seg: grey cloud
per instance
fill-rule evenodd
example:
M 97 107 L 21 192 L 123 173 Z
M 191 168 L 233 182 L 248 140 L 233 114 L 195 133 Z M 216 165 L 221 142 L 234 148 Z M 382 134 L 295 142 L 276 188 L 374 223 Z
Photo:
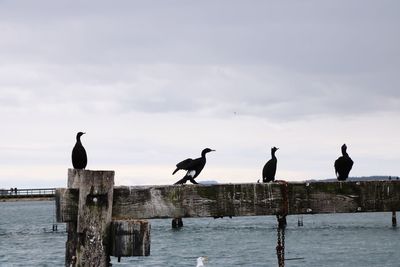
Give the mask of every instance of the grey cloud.
M 292 120 L 317 115 L 338 115 L 342 116 L 385 111 L 398 111 L 400 94 L 395 88 L 398 82 L 387 83 L 382 87 L 377 87 L 382 76 L 371 77 L 367 75 L 358 76 L 348 75 L 339 76 L 335 75 L 318 76 L 301 74 L 279 69 L 269 68 L 261 66 L 243 67 L 235 65 L 224 66 L 186 65 L 137 65 L 127 67 L 123 65 L 99 68 L 82 67 L 77 69 L 68 65 L 61 68 L 46 67 L 35 74 L 21 75 L 20 81 L 13 84 L 13 77 L 10 81 L 4 76 L 2 80 L 2 100 L 12 103 L 17 107 L 39 110 L 44 106 L 49 110 L 58 109 L 67 111 L 73 109 L 94 113 L 99 112 L 110 113 L 142 112 L 158 113 L 173 112 L 208 112 L 213 116 L 223 116 L 235 114 L 256 116 L 274 120 Z
M 10 103 L 15 107 L 44 106 L 82 109 L 86 112 L 201 112 L 206 111 L 218 116 L 235 113 L 280 120 L 297 119 L 318 114 L 355 114 L 369 112 L 398 110 L 399 94 L 398 72 L 400 59 L 398 1 L 338 1 L 327 3 L 318 1 L 277 3 L 270 1 L 256 1 L 251 4 L 240 1 L 122 1 L 117 4 L 104 1 L 73 3 L 69 2 L 40 1 L 34 3 L 0 2 L 0 25 L 3 37 L 0 46 L 0 89 L 2 93 L 0 101 Z
M 398 25 L 399 19 L 396 12 L 400 4 L 392 1 L 382 1 L 378 4 L 373 1 L 338 1 L 334 3 L 323 3 L 319 1 L 277 3 L 266 1 L 256 1 L 250 4 L 239 1 L 171 1 L 149 1 L 143 2 L 127 1 L 117 4 L 104 1 L 72 4 L 68 2 L 55 3 L 51 1 L 44 1 L 48 8 L 43 10 L 39 4 L 22 6 L 10 3 L 8 8 L 3 8 L 2 17 L 7 19 L 2 25 L 6 41 L 2 58 L 12 57 L 38 61 L 43 60 L 68 63 L 84 62 L 88 64 L 138 63 L 205 64 L 265 64 L 309 72 L 358 72 L 397 67 L 400 57 L 398 50 L 400 37 Z

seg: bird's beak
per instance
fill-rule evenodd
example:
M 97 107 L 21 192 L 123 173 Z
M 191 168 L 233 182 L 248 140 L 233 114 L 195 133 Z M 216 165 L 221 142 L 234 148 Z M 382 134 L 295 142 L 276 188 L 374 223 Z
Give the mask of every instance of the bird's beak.
M 84 131 L 82 134 L 86 134 Z
M 215 150 L 210 150 L 213 151 L 217 151 Z

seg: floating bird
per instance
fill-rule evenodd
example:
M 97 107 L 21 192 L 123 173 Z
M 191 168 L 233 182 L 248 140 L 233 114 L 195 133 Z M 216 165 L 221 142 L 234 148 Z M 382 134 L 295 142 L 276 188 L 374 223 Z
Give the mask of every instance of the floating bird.
M 194 159 L 189 158 L 185 160 L 184 160 L 176 165 L 177 168 L 175 170 L 172 174 L 174 175 L 178 170 L 186 170 L 187 172 L 185 176 L 182 179 L 175 183 L 176 184 L 184 184 L 189 180 L 194 184 L 198 184 L 194 179 L 198 176 L 204 167 L 206 163 L 206 154 L 213 151 L 216 151 L 209 148 L 207 148 L 202 151 L 201 156 L 200 158 Z
M 279 149 L 275 147 L 272 147 L 271 150 L 271 158 L 265 165 L 263 169 L 262 176 L 263 174 L 263 182 L 270 182 L 275 180 L 275 177 L 277 165 L 277 159 L 275 155 L 275 152 Z
M 348 178 L 350 170 L 351 170 L 353 165 L 353 161 L 349 156 L 347 152 L 347 148 L 346 144 L 343 144 L 341 148 L 342 154 L 342 156 L 337 159 L 334 164 L 336 176 L 339 181 L 344 181 Z
M 201 256 L 203 257 L 198 257 L 197 259 L 197 263 L 196 267 L 201 267 L 205 266 L 205 263 L 208 262 L 208 257 L 205 257 Z
M 85 149 L 82 144 L 80 139 L 83 134 L 86 134 L 82 132 L 78 132 L 76 138 L 76 143 L 72 151 L 72 163 L 74 168 L 77 169 L 85 169 L 87 164 L 87 155 Z

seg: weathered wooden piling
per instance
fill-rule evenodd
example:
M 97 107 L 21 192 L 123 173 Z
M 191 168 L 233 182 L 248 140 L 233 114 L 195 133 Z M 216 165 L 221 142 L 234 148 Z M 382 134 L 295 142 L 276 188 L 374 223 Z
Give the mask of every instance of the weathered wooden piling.
M 111 246 L 110 255 L 113 256 L 118 257 L 118 261 L 120 261 L 120 257 L 137 256 L 150 256 L 150 223 L 146 220 L 113 220 L 111 227 L 111 231 L 110 236 L 112 241 Z
M 114 183 L 114 171 L 96 171 L 69 169 L 68 174 L 68 187 L 79 189 L 79 196 L 76 228 L 74 223 L 70 223 L 68 230 L 71 236 L 75 235 L 76 230 L 77 237 L 72 237 L 72 242 L 67 242 L 67 245 L 73 246 L 68 251 L 72 254 L 75 248 L 75 255 L 68 255 L 71 259 L 66 259 L 66 264 L 71 263 L 76 256 L 76 266 L 109 266 L 109 246 L 108 233 L 111 221 Z M 71 243 L 76 242 L 76 244 Z
M 173 219 L 172 220 L 171 225 L 173 229 L 178 229 L 182 227 L 183 227 L 183 223 L 182 218 L 175 218 Z
M 122 257 L 129 256 L 146 256 L 150 254 L 150 223 L 145 220 L 122 220 L 112 215 L 114 188 L 114 171 L 97 171 L 70 169 L 68 171 L 68 189 L 56 189 L 57 222 L 67 222 L 68 239 L 66 243 L 66 252 L 65 265 L 69 267 L 72 266 L 90 266 L 103 267 L 110 266 L 110 256 Z
M 303 226 L 303 216 L 299 216 L 298 219 L 298 225 L 299 227 Z
M 86 249 L 92 242 L 97 244 L 100 252 L 100 243 L 104 244 L 103 251 L 114 245 L 107 255 L 119 256 L 149 255 L 150 251 L 150 238 L 146 237 L 150 232 L 150 228 L 141 223 L 140 230 L 135 230 L 135 222 L 118 223 L 119 220 L 133 220 L 155 218 L 216 217 L 274 215 L 283 216 L 297 214 L 374 212 L 388 212 L 400 210 L 400 180 L 384 181 L 340 182 L 284 183 L 221 184 L 213 185 L 179 185 L 157 186 L 124 186 L 105 189 L 100 184 L 111 186 L 109 182 L 102 182 L 98 184 L 92 179 L 82 179 L 85 175 L 104 177 L 106 172 L 94 174 L 89 171 L 69 170 L 69 189 L 57 189 L 57 217 L 59 222 L 68 222 L 68 238 L 66 256 L 66 263 L 73 263 L 72 258 L 83 255 L 83 259 L 90 256 L 76 250 Z M 103 232 L 113 219 L 115 223 L 112 240 L 120 240 L 113 244 L 104 237 L 104 243 L 91 240 L 91 230 L 85 226 L 77 225 L 83 222 L 87 225 L 94 225 L 93 221 L 85 217 L 92 217 L 105 222 L 101 224 L 94 224 Z M 282 230 L 281 245 L 284 249 L 284 227 L 277 228 Z M 89 185 L 80 186 L 82 180 L 87 181 Z M 76 258 L 77 266 L 92 266 L 90 265 L 77 265 L 82 259 Z M 133 237 L 140 232 L 140 238 Z M 86 244 L 81 244 L 81 240 L 85 240 Z M 282 227 L 285 220 L 281 219 Z M 132 252 L 137 248 L 139 252 Z M 74 233 L 79 233 L 78 238 Z
M 278 228 L 283 229 L 285 229 L 287 225 L 286 215 L 283 215 L 280 214 L 276 215 L 276 216 L 278 224 Z
M 397 221 L 396 214 L 396 210 L 393 210 L 392 213 L 392 225 L 393 227 L 397 227 Z

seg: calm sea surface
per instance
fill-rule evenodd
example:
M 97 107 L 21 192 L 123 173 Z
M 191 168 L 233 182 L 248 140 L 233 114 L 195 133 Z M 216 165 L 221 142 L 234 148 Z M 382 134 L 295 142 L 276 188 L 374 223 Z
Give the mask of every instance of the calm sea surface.
M 276 248 L 277 234 L 275 216 L 265 217 L 240 217 L 217 219 L 208 218 L 196 219 L 184 219 L 184 227 L 178 231 L 171 229 L 171 220 L 151 220 L 151 257 L 122 258 L 122 263 L 117 263 L 116 258 L 111 259 L 114 266 L 196 266 L 196 257 L 206 256 L 210 259 L 206 266 L 277 266 Z M 356 214 L 304 215 L 304 227 L 297 227 L 298 216 L 289 216 L 285 242 L 287 259 L 286 266 L 330 266 L 334 267 L 343 266 L 400 266 L 400 229 L 391 228 L 391 213 L 360 213 Z M 0 203 L 0 266 L 63 266 L 66 236 L 64 224 L 58 224 L 58 232 L 52 232 L 55 210 L 55 202 L 14 202 Z

